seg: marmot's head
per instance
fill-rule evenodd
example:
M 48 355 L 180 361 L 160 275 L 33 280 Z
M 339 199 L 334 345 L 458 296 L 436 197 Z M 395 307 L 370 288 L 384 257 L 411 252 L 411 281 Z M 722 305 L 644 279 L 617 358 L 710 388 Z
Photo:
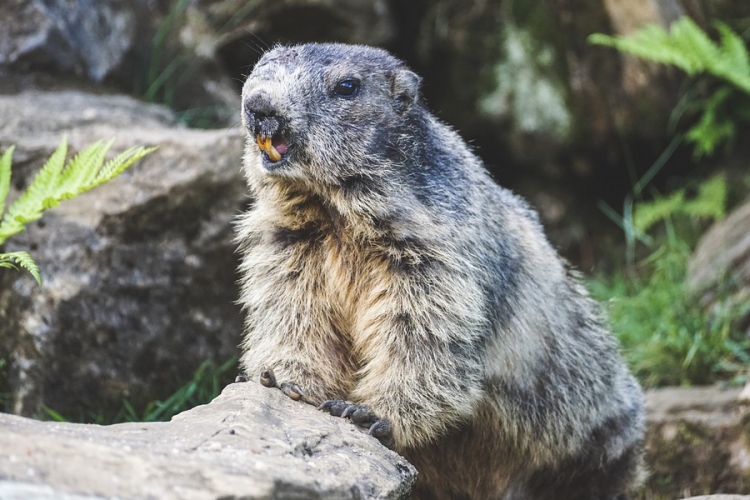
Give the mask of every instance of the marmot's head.
M 309 44 L 289 47 L 278 47 L 264 54 L 244 84 L 242 119 L 248 133 L 245 167 L 252 184 L 279 181 L 300 181 L 310 185 L 341 186 L 363 178 L 379 177 L 386 174 L 377 169 L 392 170 L 415 140 L 412 134 L 405 133 L 405 123 L 418 98 L 419 77 L 405 67 L 403 63 L 382 50 L 368 47 L 336 44 Z

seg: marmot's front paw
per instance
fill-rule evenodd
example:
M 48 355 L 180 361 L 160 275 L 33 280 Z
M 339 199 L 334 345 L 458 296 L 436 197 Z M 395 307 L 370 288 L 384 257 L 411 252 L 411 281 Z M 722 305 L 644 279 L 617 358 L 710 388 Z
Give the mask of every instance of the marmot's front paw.
M 352 403 L 352 402 L 341 400 L 326 400 L 319 407 L 320 410 L 328 411 L 333 416 L 347 417 L 355 424 L 368 428 L 368 433 L 379 440 L 383 444 L 391 448 L 392 444 L 392 424 L 390 420 L 378 417 L 373 411 L 369 405 Z
M 270 367 L 263 367 L 260 376 L 260 382 L 263 386 L 272 388 L 277 387 L 287 396 L 296 401 L 301 399 L 304 401 L 305 393 L 298 384 L 289 381 L 278 384 L 274 373 Z

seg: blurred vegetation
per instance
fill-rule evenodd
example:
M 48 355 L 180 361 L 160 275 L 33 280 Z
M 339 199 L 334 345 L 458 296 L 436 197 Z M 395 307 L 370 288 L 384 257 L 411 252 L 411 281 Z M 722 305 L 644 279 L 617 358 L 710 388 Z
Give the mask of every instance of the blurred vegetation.
M 75 421 L 105 425 L 124 422 L 143 422 L 168 421 L 175 415 L 196 406 L 208 403 L 220 394 L 222 389 L 233 379 L 237 369 L 237 358 L 232 358 L 218 366 L 209 360 L 203 362 L 195 372 L 192 379 L 163 401 L 151 401 L 141 408 L 137 408 L 127 399 L 123 400 L 123 405 L 119 412 L 113 417 L 99 414 L 81 416 Z M 51 408 L 45 407 L 46 416 L 51 420 L 63 422 L 72 421 L 68 416 L 64 416 Z
M 200 20 L 189 18 L 196 15 L 190 13 L 191 0 L 173 0 L 169 12 L 151 41 L 151 49 L 142 71 L 137 77 L 134 93 L 147 102 L 163 104 L 173 109 L 178 122 L 192 128 L 215 128 L 223 123 L 222 117 L 235 116 L 234 106 L 217 104 L 192 106 L 186 109 L 178 104 L 179 96 L 191 93 L 191 88 L 198 73 L 206 70 L 205 61 L 196 56 L 196 47 L 189 48 L 176 41 L 183 39 L 182 43 L 197 45 L 204 43 L 195 32 L 196 26 L 186 32 L 194 32 L 183 36 L 186 27 L 194 23 L 200 24 Z M 257 7 L 257 2 L 251 1 L 238 11 L 215 36 L 220 36 L 236 26 L 251 10 Z
M 693 144 L 695 158 L 711 155 L 721 145 L 731 146 L 740 127 L 750 125 L 750 54 L 741 36 L 724 23 L 715 20 L 714 24 L 720 39 L 716 42 L 689 17 L 682 17 L 671 25 L 669 33 L 657 25 L 646 26 L 631 36 L 611 36 L 600 34 L 591 35 L 589 39 L 592 43 L 611 46 L 644 59 L 677 67 L 691 76 L 707 76 L 708 80 L 697 80 L 694 89 L 686 93 L 682 103 L 675 110 L 678 116 L 684 114 L 699 116 L 685 135 L 686 140 Z
M 723 217 L 727 186 L 723 178 L 715 177 L 699 185 L 697 195 L 691 199 L 686 197 L 684 188 L 667 196 L 636 204 L 632 221 L 634 232 L 656 233 L 649 241 L 650 254 L 632 266 L 625 265 L 621 271 L 607 277 L 600 276 L 590 282 L 591 293 L 606 304 L 612 328 L 618 337 L 632 369 L 645 386 L 709 384 L 721 380 L 744 381 L 750 362 L 750 340 L 737 326 L 736 319 L 750 312 L 750 303 L 738 304 L 727 301 L 721 292 L 714 308 L 702 308 L 686 288 L 687 263 L 706 220 L 715 220 Z
M 598 34 L 590 36 L 591 43 L 607 45 L 648 60 L 673 65 L 692 75 L 701 76 L 674 111 L 672 123 L 676 123 L 683 115 L 697 115 L 686 133 L 676 133 L 673 141 L 642 178 L 635 182 L 631 193 L 623 203 L 622 214 L 604 204 L 600 205 L 605 214 L 623 230 L 626 242 L 625 260 L 619 270 L 609 276 L 600 276 L 590 281 L 591 294 L 607 304 L 612 328 L 618 337 L 632 369 L 645 386 L 709 384 L 721 380 L 745 382 L 750 365 L 750 340 L 740 329 L 736 319 L 750 313 L 750 303 L 739 304 L 725 299 L 728 292 L 720 290 L 714 306 L 708 309 L 702 307 L 686 288 L 687 266 L 692 251 L 707 223 L 724 218 L 727 201 L 727 182 L 722 176 L 716 176 L 664 195 L 655 192 L 648 201 L 643 193 L 683 140 L 692 144 L 695 162 L 715 153 L 721 145 L 729 152 L 737 137 L 750 122 L 750 54 L 742 37 L 720 22 L 714 24 L 718 34 L 718 43 L 686 16 L 674 22 L 668 32 L 657 26 L 649 26 L 628 37 L 614 37 Z M 635 259 L 638 252 L 646 252 L 645 257 Z

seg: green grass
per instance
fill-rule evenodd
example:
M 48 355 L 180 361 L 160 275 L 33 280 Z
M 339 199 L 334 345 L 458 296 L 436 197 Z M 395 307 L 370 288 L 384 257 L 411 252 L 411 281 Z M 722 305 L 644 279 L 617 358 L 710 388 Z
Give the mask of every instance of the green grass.
M 750 341 L 737 327 L 734 320 L 750 311 L 750 304 L 733 304 L 729 301 L 718 300 L 715 307 L 706 309 L 685 288 L 687 262 L 691 254 L 691 247 L 672 231 L 652 254 L 638 264 L 635 273 L 619 272 L 612 276 L 594 279 L 589 284 L 593 296 L 605 303 L 613 330 L 621 342 L 624 354 L 635 374 L 646 387 L 673 385 L 701 385 L 723 380 L 741 382 L 746 375 L 750 360 Z
M 144 422 L 167 421 L 177 414 L 199 405 L 206 404 L 215 398 L 232 378 L 237 369 L 237 358 L 232 358 L 218 366 L 209 360 L 203 362 L 194 374 L 192 380 L 184 385 L 163 401 L 151 401 L 142 408 L 136 409 L 129 400 L 124 400 L 122 408 L 114 418 L 108 418 L 100 414 L 78 420 L 103 425 L 125 422 Z M 47 419 L 62 422 L 70 422 L 69 418 L 48 407 L 44 407 Z
M 686 290 L 687 263 L 699 235 L 700 222 L 723 219 L 729 189 L 725 179 L 718 177 L 703 181 L 697 188 L 697 195 L 690 197 L 686 189 L 677 190 L 668 196 L 656 195 L 652 201 L 644 201 L 644 191 L 683 140 L 693 145 L 694 160 L 711 155 L 723 144 L 728 152 L 750 121 L 750 54 L 744 37 L 719 20 L 713 23 L 716 36 L 712 37 L 687 16 L 673 22 L 668 32 L 658 25 L 647 26 L 628 36 L 592 35 L 589 39 L 592 43 L 610 46 L 644 59 L 674 66 L 694 77 L 692 90 L 685 94 L 670 120 L 675 125 L 682 115 L 693 115 L 689 130 L 676 136 L 661 156 L 634 186 L 623 205 L 622 215 L 608 205 L 600 205 L 604 213 L 623 229 L 625 237 L 625 262 L 622 271 L 592 280 L 590 285 L 593 295 L 608 305 L 612 328 L 619 338 L 632 369 L 646 386 L 707 384 L 722 380 L 740 381 L 747 376 L 750 359 L 750 341 L 735 322 L 750 312 L 750 304 L 731 300 L 729 291 L 720 295 L 711 307 L 704 306 Z M 636 264 L 636 250 L 649 249 L 650 255 Z

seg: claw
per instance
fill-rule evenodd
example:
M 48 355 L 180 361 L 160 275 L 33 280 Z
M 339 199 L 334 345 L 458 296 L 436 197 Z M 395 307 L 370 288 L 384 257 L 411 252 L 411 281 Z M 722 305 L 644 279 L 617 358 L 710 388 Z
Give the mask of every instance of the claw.
M 377 438 L 381 438 L 388 437 L 392 434 L 392 425 L 389 419 L 378 419 L 369 427 L 368 434 L 369 434 Z
M 353 405 L 347 405 L 343 411 L 340 416 L 341 418 L 345 418 L 356 411 L 356 407 Z
M 379 420 L 379 419 L 369 406 L 365 405 L 355 408 L 351 413 L 350 418 L 353 423 L 369 425 Z
M 263 386 L 268 387 L 276 387 L 276 379 L 274 374 L 271 368 L 264 366 L 261 371 L 260 376 L 260 382 Z
M 390 449 L 394 449 L 394 441 L 392 425 L 390 420 L 383 418 L 384 419 L 379 419 L 372 424 L 368 430 L 368 434 L 374 437 L 380 441 L 380 443 Z
M 341 417 L 343 413 L 351 403 L 346 401 L 340 400 L 327 400 L 322 403 L 319 407 L 320 410 L 328 410 L 331 415 Z
M 305 392 L 301 388 L 300 386 L 292 382 L 285 382 L 279 385 L 279 389 L 286 395 L 292 399 L 296 401 L 300 399 L 305 396 Z
M 376 438 L 384 445 L 393 449 L 393 443 L 392 424 L 390 420 L 378 417 L 369 405 L 363 404 L 358 404 L 342 400 L 327 400 L 318 406 L 319 410 L 327 411 L 333 416 L 348 417 L 352 423 L 368 428 L 368 434 Z
M 338 400 L 326 400 L 318 406 L 318 410 L 327 410 L 334 404 L 340 401 Z

